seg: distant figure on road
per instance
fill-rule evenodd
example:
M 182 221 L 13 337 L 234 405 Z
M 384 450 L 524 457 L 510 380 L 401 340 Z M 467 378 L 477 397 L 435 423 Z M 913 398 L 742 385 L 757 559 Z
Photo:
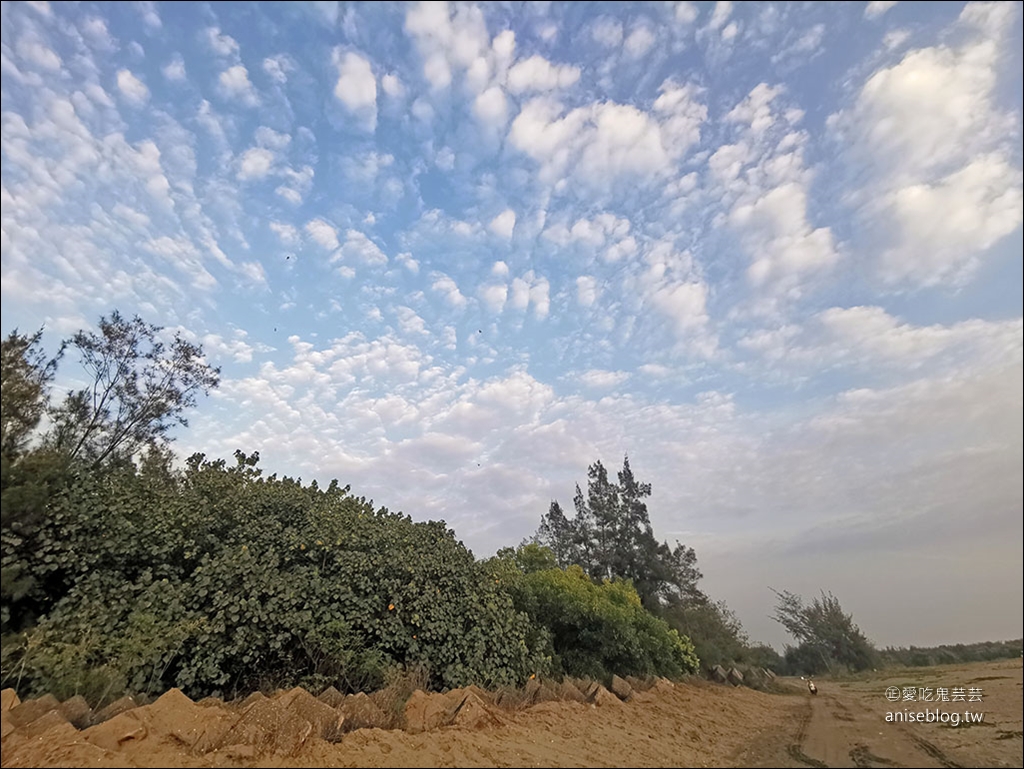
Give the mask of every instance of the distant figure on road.
M 811 695 L 816 695 L 817 691 L 816 685 L 814 684 L 813 680 L 808 680 L 808 689 Z

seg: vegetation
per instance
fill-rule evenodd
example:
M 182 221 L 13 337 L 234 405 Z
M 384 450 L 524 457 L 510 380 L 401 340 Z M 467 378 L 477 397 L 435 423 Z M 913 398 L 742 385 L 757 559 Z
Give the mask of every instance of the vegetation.
M 42 329 L 28 337 L 13 331 L 0 345 L 2 371 L 2 408 L 0 412 L 0 483 L 2 498 L 0 625 L 4 632 L 30 626 L 54 607 L 72 585 L 65 575 L 74 567 L 62 562 L 60 552 L 51 552 L 43 539 L 51 522 L 47 508 L 60 493 L 88 473 L 130 466 L 137 457 L 151 470 L 168 462 L 169 429 L 175 424 L 188 425 L 183 413 L 195 405 L 197 395 L 218 386 L 219 370 L 204 363 L 201 347 L 190 344 L 177 333 L 168 347 L 160 336 L 162 330 L 136 317 L 129 321 L 116 312 L 99 320 L 100 334 L 81 331 L 64 342 L 55 358 L 48 359 L 41 347 Z M 57 406 L 51 405 L 49 389 L 61 359 L 68 350 L 78 351 L 85 387 L 71 391 Z M 47 429 L 37 430 L 42 421 Z
M 529 620 L 514 609 L 511 599 L 442 523 L 419 523 L 355 497 L 335 483 L 325 490 L 287 478 L 263 478 L 256 457 L 238 453 L 235 466 L 193 455 L 184 471 L 159 484 L 132 468 L 82 475 L 48 501 L 48 514 L 33 532 L 33 549 L 4 549 L 4 561 L 40 577 L 38 585 L 60 595 L 10 661 L 34 690 L 81 690 L 101 670 L 110 690 L 158 691 L 175 685 L 196 696 L 303 682 L 314 688 L 332 684 L 352 690 L 377 688 L 394 665 L 417 665 L 430 671 L 430 684 L 439 688 L 477 683 L 497 685 L 521 683 L 544 664 L 526 644 Z
M 442 522 L 418 523 L 352 495 L 349 488 L 262 475 L 258 456 L 236 451 L 234 464 L 194 454 L 179 471 L 172 468 L 168 435 L 202 394 L 217 386 L 219 371 L 205 364 L 201 349 L 178 336 L 167 344 L 160 328 L 115 314 L 99 321 L 99 333 L 78 332 L 50 360 L 42 353 L 40 332 L 27 337 L 15 331 L 3 341 L 3 524 L 0 532 L 2 677 L 24 693 L 85 694 L 94 704 L 130 692 L 157 692 L 176 685 L 195 697 L 301 683 L 314 689 L 334 685 L 345 691 L 371 690 L 404 673 L 434 687 L 519 685 L 535 675 L 684 674 L 698 666 L 692 645 L 644 607 L 641 594 L 620 578 L 593 581 L 579 568 L 561 569 L 550 551 L 534 546 L 479 563 Z M 53 405 L 48 389 L 67 352 L 77 352 L 87 384 Z M 673 591 L 671 580 L 653 586 L 658 595 Z M 603 541 L 602 558 L 610 559 L 615 542 Z M 641 498 L 645 487 L 636 483 L 633 500 Z
M 836 597 L 823 591 L 808 604 L 799 596 L 790 591 L 773 591 L 778 598 L 773 617 L 799 642 L 797 647 L 787 647 L 785 658 L 789 671 L 811 674 L 859 671 L 875 667 L 879 664 L 878 653 L 852 619 L 852 615 L 845 613 Z
M 879 653 L 882 663 L 887 666 L 914 667 L 987 661 L 1020 657 L 1024 648 L 1024 638 L 1008 641 L 965 644 L 943 645 L 935 647 L 887 647 Z
M 507 547 L 487 563 L 495 578 L 505 583 L 517 609 L 529 616 L 534 627 L 543 630 L 531 643 L 545 650 L 552 672 L 604 680 L 613 675 L 661 675 L 676 677 L 697 671 L 699 663 L 692 644 L 662 620 L 643 608 L 639 595 L 630 581 L 604 579 L 597 584 L 576 564 L 564 569 L 556 567 L 554 553 L 548 548 L 530 542 L 513 551 Z
M 777 668 L 781 666 L 781 658 L 767 654 L 769 647 L 752 647 L 739 621 L 724 603 L 712 601 L 697 585 L 702 578 L 694 549 L 677 542 L 674 547 L 655 538 L 645 500 L 652 494 L 651 484 L 636 480 L 627 456 L 614 484 L 600 460 L 589 467 L 586 496 L 577 484 L 573 503 L 575 515 L 567 517 L 558 501 L 553 501 L 534 538 L 535 542 L 549 548 L 556 565 L 564 569 L 576 565 L 593 581 L 620 580 L 632 585 L 643 606 L 692 643 L 696 655 L 706 670 L 716 665 L 755 664 Z

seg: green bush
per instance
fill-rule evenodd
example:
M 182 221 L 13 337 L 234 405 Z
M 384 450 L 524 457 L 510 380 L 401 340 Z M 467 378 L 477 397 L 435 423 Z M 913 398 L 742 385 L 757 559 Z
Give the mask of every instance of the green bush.
M 526 615 L 516 611 L 510 596 L 441 522 L 415 523 L 408 517 L 380 509 L 334 484 L 325 490 L 289 479 L 263 478 L 255 457 L 238 453 L 236 467 L 195 455 L 179 479 L 169 482 L 125 469 L 81 475 L 50 496 L 45 515 L 13 539 L 4 531 L 3 569 L 32 576 L 37 604 L 46 607 L 45 617 L 25 636 L 5 638 L 4 681 L 19 677 L 28 691 L 95 691 L 88 677 L 102 670 L 111 690 L 156 691 L 178 685 L 193 697 L 307 683 L 351 690 L 376 688 L 394 666 L 424 668 L 433 687 L 518 685 L 545 666 Z
M 607 581 L 597 585 L 577 566 L 561 569 L 543 569 L 524 574 L 507 559 L 495 558 L 490 565 L 493 573 L 498 573 L 504 561 L 502 574 L 517 607 L 529 615 L 535 626 L 543 630 L 546 637 L 534 640 L 547 646 L 555 671 L 572 676 L 606 679 L 613 674 L 642 676 L 649 675 L 676 677 L 696 671 L 699 664 L 692 643 L 642 607 L 639 595 L 629 581 Z

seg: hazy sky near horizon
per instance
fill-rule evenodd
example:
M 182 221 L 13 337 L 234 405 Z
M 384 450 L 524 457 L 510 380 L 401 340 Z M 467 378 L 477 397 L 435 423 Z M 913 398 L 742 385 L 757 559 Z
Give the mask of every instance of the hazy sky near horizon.
M 752 636 L 780 645 L 785 635 L 768 619 L 774 586 L 805 594 L 830 589 L 878 644 L 962 642 L 1024 636 L 1022 457 L 1022 15 L 1020 3 L 513 3 L 7 3 L 2 12 L 2 330 L 44 328 L 47 349 L 115 308 L 190 336 L 223 371 L 222 384 L 175 437 L 179 455 L 259 450 L 265 471 L 351 484 L 356 493 L 421 520 L 443 518 L 479 558 L 531 535 L 552 498 L 570 509 L 574 486 L 597 458 L 616 470 L 627 452 L 636 475 L 654 485 L 649 507 L 657 535 L 695 547 L 709 593 L 734 608 Z

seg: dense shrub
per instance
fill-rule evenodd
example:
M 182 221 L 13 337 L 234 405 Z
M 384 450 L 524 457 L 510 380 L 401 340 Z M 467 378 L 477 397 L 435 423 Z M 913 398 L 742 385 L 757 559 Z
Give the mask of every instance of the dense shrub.
M 669 624 L 690 639 L 704 669 L 709 670 L 718 664 L 727 667 L 745 663 L 748 652 L 749 642 L 738 619 L 724 603 L 716 603 L 701 595 L 685 601 L 672 601 L 662 611 L 662 616 Z
M 177 685 L 193 696 L 304 682 L 367 690 L 382 683 L 390 666 L 425 668 L 434 687 L 519 684 L 545 664 L 529 643 L 529 619 L 443 523 L 414 523 L 406 516 L 379 509 L 334 484 L 326 490 L 289 479 L 263 478 L 254 457 L 238 453 L 236 467 L 194 456 L 180 478 L 125 469 L 81 475 L 50 497 L 45 515 L 17 534 L 4 529 L 3 569 L 32 577 L 31 593 L 45 616 L 28 634 L 5 638 L 4 678 L 18 677 L 31 691 L 158 690 Z
M 603 679 L 611 675 L 654 675 L 677 677 L 697 670 L 699 663 L 691 643 L 643 607 L 639 596 L 629 581 L 606 581 L 596 584 L 577 565 L 565 569 L 547 568 L 525 571 L 530 565 L 543 566 L 545 561 L 534 545 L 528 545 L 513 556 L 508 553 L 491 560 L 487 565 L 499 581 L 506 585 L 517 607 L 529 615 L 535 627 L 543 631 L 543 635 L 531 639 L 536 646 L 548 645 L 554 673 Z

